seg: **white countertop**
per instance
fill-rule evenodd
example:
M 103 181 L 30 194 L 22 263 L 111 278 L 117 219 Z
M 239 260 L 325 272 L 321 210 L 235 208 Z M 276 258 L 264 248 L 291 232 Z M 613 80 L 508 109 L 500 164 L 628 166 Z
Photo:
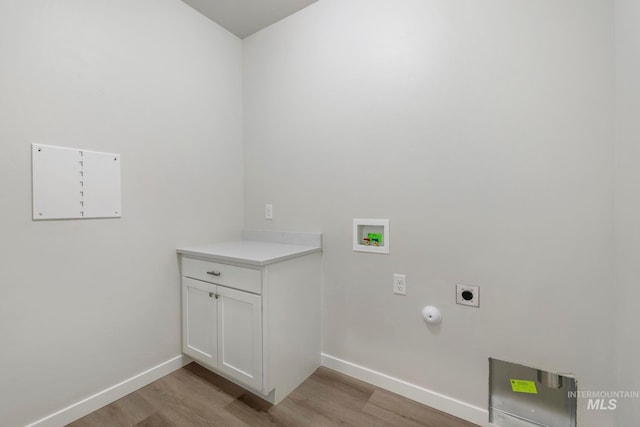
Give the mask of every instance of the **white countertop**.
M 176 249 L 179 254 L 201 258 L 210 260 L 262 266 L 322 251 L 321 245 L 302 245 L 278 243 L 260 241 L 240 240 L 236 241 L 224 242 L 194 246 L 183 247 Z

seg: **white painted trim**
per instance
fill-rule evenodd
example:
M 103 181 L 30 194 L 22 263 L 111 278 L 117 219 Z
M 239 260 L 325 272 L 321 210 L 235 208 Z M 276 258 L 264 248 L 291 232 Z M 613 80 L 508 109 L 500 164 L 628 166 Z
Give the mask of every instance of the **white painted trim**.
M 326 354 L 322 352 L 322 366 L 326 367 L 410 399 L 449 414 L 484 427 L 490 426 L 488 419 L 488 410 L 469 404 L 453 398 L 370 369 Z
M 180 355 L 171 359 L 134 376 L 97 393 L 43 418 L 30 424 L 25 427 L 58 427 L 63 426 L 81 418 L 127 395 L 178 369 L 191 362 L 191 359 L 184 355 Z

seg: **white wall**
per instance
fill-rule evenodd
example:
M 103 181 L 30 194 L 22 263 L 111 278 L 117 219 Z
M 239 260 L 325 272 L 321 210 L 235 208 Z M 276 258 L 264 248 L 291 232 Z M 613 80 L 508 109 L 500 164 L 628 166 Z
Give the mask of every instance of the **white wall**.
M 638 278 L 640 274 L 640 263 L 638 259 L 640 252 L 640 143 L 640 123 L 638 119 L 640 112 L 640 25 L 640 3 L 635 0 L 616 0 L 616 146 L 616 252 L 619 307 L 618 344 L 618 359 L 619 389 L 627 391 L 640 391 L 640 375 L 637 368 L 637 363 L 640 358 L 640 346 L 638 339 L 640 332 L 640 314 L 636 303 L 638 292 Z M 618 425 L 622 427 L 636 425 L 640 419 L 640 401 L 627 399 L 618 401 Z
M 617 276 L 623 292 L 613 301 L 613 153 L 614 61 L 612 1 L 568 0 L 563 2 L 439 0 L 324 0 L 244 41 L 246 227 L 325 232 L 324 352 L 485 408 L 488 356 L 578 375 L 581 390 L 612 389 L 614 346 L 618 342 L 619 389 L 640 389 L 638 375 L 631 375 L 640 350 L 634 340 L 638 322 L 631 297 L 639 243 L 636 159 L 640 159 L 634 140 L 640 133 L 635 117 L 640 103 L 637 21 L 640 13 L 634 0 L 617 0 L 617 68 L 616 223 Z M 242 42 L 178 1 L 43 1 L 0 2 L 0 181 L 2 238 L 0 242 L 0 419 L 3 425 L 24 425 L 179 354 L 179 298 L 176 245 L 234 237 L 242 225 Z M 30 144 L 34 142 L 122 153 L 124 218 L 115 220 L 31 222 Z M 351 219 L 355 217 L 391 218 L 392 254 L 387 256 L 351 252 Z M 481 285 L 481 310 L 453 305 L 453 289 L 457 282 Z M 424 326 L 418 312 L 427 303 L 438 305 L 446 318 L 436 334 Z M 607 413 L 586 413 L 581 401 L 580 426 L 612 426 Z M 621 402 L 617 426 L 627 426 L 640 417 L 633 402 Z M 408 274 L 408 297 L 391 295 L 393 272 Z M 594 318 L 595 309 L 622 311 L 617 339 L 613 333 L 614 317 Z M 263 203 L 275 203 L 275 220 L 263 221 Z
M 175 249 L 177 245 L 234 237 L 242 225 L 242 42 L 178 0 L 56 0 L 0 1 L 0 193 L 2 199 L 0 213 L 0 425 L 20 427 L 180 354 L 179 279 Z M 31 142 L 122 153 L 123 219 L 31 222 L 30 146 Z
M 613 310 L 612 278 L 613 272 L 613 3 L 599 0 L 568 0 L 561 2 L 494 0 L 479 2 L 464 0 L 323 0 L 245 40 L 245 226 L 253 228 L 324 232 L 323 352 L 433 390 L 480 407 L 487 407 L 488 356 L 576 375 L 583 390 L 612 389 L 614 335 L 612 317 L 595 315 Z M 353 253 L 351 247 L 351 221 L 354 216 L 391 219 L 391 256 Z M 481 286 L 480 310 L 454 305 L 454 287 L 457 282 Z M 445 319 L 439 332 L 430 332 L 420 318 L 420 308 L 429 303 L 441 307 Z M 610 414 L 585 411 L 586 402 L 580 402 L 579 421 L 582 427 L 611 425 Z M 408 296 L 392 296 L 392 273 L 407 273 Z M 263 221 L 263 204 L 274 203 L 274 221 Z

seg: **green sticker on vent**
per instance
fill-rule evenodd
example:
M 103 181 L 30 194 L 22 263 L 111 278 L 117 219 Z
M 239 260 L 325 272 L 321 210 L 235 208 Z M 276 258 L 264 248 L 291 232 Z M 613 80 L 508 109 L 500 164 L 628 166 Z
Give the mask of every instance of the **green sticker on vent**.
M 513 392 L 519 393 L 538 394 L 535 382 L 526 380 L 510 379 L 511 387 Z

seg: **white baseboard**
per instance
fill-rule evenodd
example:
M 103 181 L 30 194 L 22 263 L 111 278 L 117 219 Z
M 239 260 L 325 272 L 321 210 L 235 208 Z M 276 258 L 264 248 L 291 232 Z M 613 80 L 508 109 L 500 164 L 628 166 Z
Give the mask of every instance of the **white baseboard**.
M 484 427 L 489 426 L 487 410 L 458 400 L 390 376 L 350 362 L 322 353 L 322 366 L 326 367 L 410 399 L 465 420 Z
M 323 353 L 322 358 L 322 365 L 334 370 L 392 392 L 444 412 L 484 427 L 489 426 L 488 420 L 488 411 L 484 409 L 387 375 Z M 176 370 L 191 362 L 190 358 L 180 355 L 84 399 L 26 426 L 27 427 L 61 427 L 87 415 L 127 395 Z
M 133 392 L 182 367 L 192 361 L 188 357 L 181 355 L 173 358 L 147 370 L 97 393 L 43 418 L 30 424 L 25 427 L 61 427 L 87 415 Z

